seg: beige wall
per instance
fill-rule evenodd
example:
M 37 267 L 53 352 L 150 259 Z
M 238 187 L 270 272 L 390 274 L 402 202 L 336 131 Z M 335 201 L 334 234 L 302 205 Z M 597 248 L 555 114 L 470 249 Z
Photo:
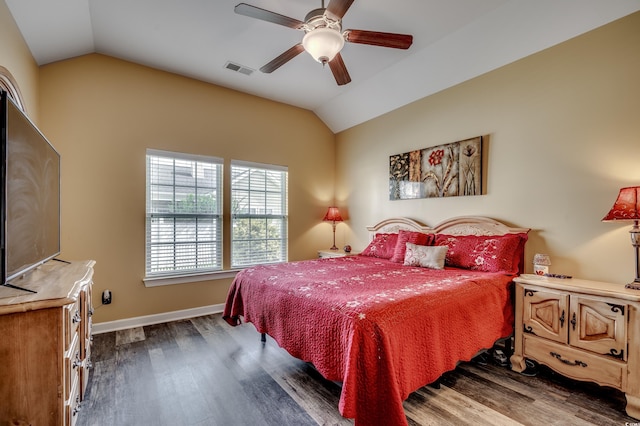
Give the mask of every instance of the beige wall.
M 34 122 L 38 123 L 39 113 L 38 102 L 38 67 L 14 21 L 12 16 L 4 1 L 0 1 L 0 66 L 8 71 L 13 78 L 22 97 L 25 109 L 27 113 Z
M 319 222 L 328 204 L 333 203 L 334 173 L 336 178 L 336 200 L 350 221 L 338 225 L 337 243 L 362 248 L 366 243 L 365 227 L 389 216 L 409 216 L 431 224 L 455 215 L 484 215 L 533 229 L 527 251 L 528 263 L 537 251 L 552 255 L 552 271 L 623 283 L 633 277 L 633 254 L 628 235 L 629 224 L 600 223 L 622 186 L 640 184 L 640 81 L 637 77 L 640 66 L 640 14 L 635 14 L 580 37 L 390 113 L 337 135 L 337 140 L 313 113 L 99 55 L 91 55 L 45 66 L 39 72 L 4 3 L 0 1 L 0 64 L 11 72 L 20 87 L 28 112 L 62 154 L 63 164 L 63 258 L 97 260 L 94 302 L 98 305 L 101 291 L 109 287 L 114 293 L 114 304 L 96 310 L 96 323 L 223 302 L 230 280 L 145 288 L 141 281 L 144 271 L 144 150 L 149 147 L 225 157 L 227 166 L 230 158 L 289 165 L 290 177 L 290 260 L 313 257 L 317 248 L 331 245 L 330 226 Z M 486 134 L 485 196 L 397 201 L 388 201 L 388 155 L 463 139 Z
M 485 215 L 519 226 L 532 228 L 526 254 L 529 269 L 534 252 L 544 252 L 552 255 L 552 272 L 623 283 L 634 278 L 634 255 L 628 234 L 631 224 L 603 223 L 602 219 L 612 205 L 620 187 L 640 184 L 640 12 L 621 20 L 477 78 L 419 101 L 337 135 L 337 199 L 340 206 L 348 207 L 350 227 L 344 227 L 344 238 L 360 249 L 366 244 L 365 227 L 391 216 L 408 216 L 433 225 L 446 218 L 463 215 Z M 478 136 L 488 135 L 486 147 L 486 196 L 392 201 L 388 200 L 388 168 L 390 155 Z
M 94 302 L 98 306 L 102 290 L 108 288 L 113 292 L 113 303 L 96 310 L 95 323 L 222 303 L 230 283 L 230 279 L 147 288 L 143 284 L 145 256 L 145 148 L 152 148 L 221 157 L 225 159 L 225 197 L 229 199 L 229 160 L 234 159 L 284 165 L 289 167 L 289 260 L 296 260 L 315 257 L 317 248 L 331 245 L 330 226 L 320 223 L 327 206 L 334 200 L 335 137 L 325 125 L 311 112 L 97 54 L 93 54 L 41 67 L 40 82 L 41 129 L 62 155 L 62 259 L 96 259 L 95 290 Z

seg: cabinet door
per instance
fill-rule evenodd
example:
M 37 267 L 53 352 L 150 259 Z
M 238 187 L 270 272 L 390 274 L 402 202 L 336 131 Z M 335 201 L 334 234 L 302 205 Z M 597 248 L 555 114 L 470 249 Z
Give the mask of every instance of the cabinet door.
M 566 293 L 549 290 L 533 289 L 525 286 L 523 293 L 523 332 L 533 334 L 551 340 L 563 343 L 567 343 L 567 326 L 569 311 L 569 297 Z
M 626 318 L 628 311 L 628 306 L 620 303 L 622 301 L 591 296 L 573 295 L 571 301 L 571 314 L 569 336 L 569 342 L 572 346 L 582 348 L 598 354 L 605 354 L 623 360 L 627 359 L 626 346 L 627 337 Z

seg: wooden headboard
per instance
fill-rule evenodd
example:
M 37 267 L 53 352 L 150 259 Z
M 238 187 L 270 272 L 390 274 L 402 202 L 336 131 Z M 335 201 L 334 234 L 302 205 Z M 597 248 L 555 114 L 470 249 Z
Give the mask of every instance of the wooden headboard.
M 369 232 L 369 239 L 372 240 L 377 233 L 397 233 L 400 229 L 431 234 L 438 233 L 452 235 L 481 235 L 483 236 L 528 233 L 531 229 L 512 227 L 493 219 L 480 216 L 461 216 L 445 220 L 434 227 L 428 226 L 409 218 L 392 218 L 384 220 L 373 226 L 366 227 Z
M 371 242 L 377 233 L 396 233 L 400 230 L 428 233 L 432 233 L 432 229 L 412 219 L 406 218 L 391 218 L 380 222 L 376 225 L 367 227 L 369 234 L 369 239 Z
M 405 230 L 430 234 L 442 234 L 460 236 L 465 235 L 488 236 L 497 236 L 511 234 L 528 234 L 529 228 L 512 227 L 505 224 L 494 219 L 480 216 L 461 216 L 445 220 L 434 227 L 430 227 L 409 218 L 392 218 L 382 221 L 375 225 L 367 227 L 369 234 L 369 239 L 371 242 L 377 233 L 396 233 L 401 229 Z M 520 252 L 519 267 L 519 274 L 524 273 L 524 250 Z
M 478 216 L 462 216 L 449 219 L 444 221 L 432 228 L 432 232 L 436 233 L 452 235 L 476 235 L 485 236 L 527 233 L 531 230 L 528 228 L 523 228 L 511 227 L 501 222 L 490 218 Z

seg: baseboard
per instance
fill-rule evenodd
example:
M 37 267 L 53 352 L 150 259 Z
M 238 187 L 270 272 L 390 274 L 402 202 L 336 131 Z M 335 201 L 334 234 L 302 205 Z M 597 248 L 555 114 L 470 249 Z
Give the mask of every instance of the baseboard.
M 93 324 L 92 329 L 92 334 L 99 334 L 114 331 L 144 326 L 190 318 L 199 316 L 222 313 L 224 304 L 218 304 L 212 305 L 151 315 L 130 318 L 119 320 L 97 323 Z

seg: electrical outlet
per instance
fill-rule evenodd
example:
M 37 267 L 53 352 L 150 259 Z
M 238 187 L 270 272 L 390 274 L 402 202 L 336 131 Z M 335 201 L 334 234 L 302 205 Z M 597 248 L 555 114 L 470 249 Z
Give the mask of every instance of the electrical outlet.
M 105 305 L 111 304 L 112 300 L 112 295 L 110 290 L 104 290 L 102 294 L 102 304 Z

